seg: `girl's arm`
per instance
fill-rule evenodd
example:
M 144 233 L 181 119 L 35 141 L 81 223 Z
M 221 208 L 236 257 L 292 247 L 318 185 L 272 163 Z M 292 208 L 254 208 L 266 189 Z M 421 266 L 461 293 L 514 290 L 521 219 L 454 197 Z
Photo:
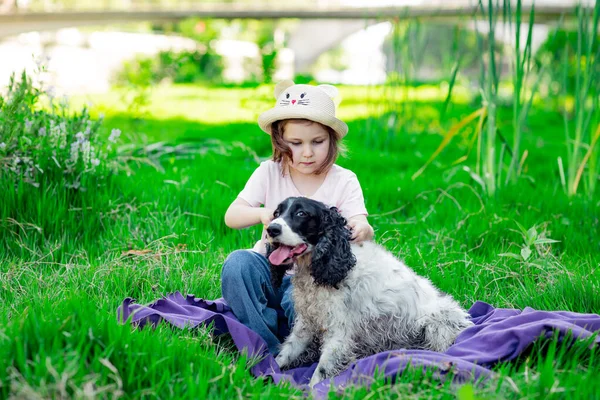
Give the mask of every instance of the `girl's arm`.
M 258 207 L 253 207 L 246 201 L 238 197 L 234 200 L 225 213 L 225 224 L 232 229 L 241 229 L 261 223 L 266 226 L 272 221 L 274 210 Z

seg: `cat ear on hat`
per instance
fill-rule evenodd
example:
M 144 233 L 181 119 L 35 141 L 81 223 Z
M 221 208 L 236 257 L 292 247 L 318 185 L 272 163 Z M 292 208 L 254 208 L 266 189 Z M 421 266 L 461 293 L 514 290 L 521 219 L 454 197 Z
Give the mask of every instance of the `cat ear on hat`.
M 321 85 L 316 86 L 325 92 L 334 102 L 334 103 L 337 107 L 341 101 L 341 97 L 337 88 L 331 85 L 325 84 L 321 84 Z
M 277 100 L 283 91 L 296 84 L 291 80 L 283 80 L 276 84 L 274 91 L 274 95 Z

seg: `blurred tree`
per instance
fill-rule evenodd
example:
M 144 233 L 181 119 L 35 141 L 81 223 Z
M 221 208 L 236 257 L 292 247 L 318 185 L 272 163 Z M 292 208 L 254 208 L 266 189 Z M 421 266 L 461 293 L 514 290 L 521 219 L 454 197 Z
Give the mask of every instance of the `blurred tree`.
M 313 66 L 313 71 L 318 70 L 326 69 L 330 69 L 339 72 L 343 71 L 349 68 L 349 61 L 346 52 L 341 44 L 327 51 L 320 55 Z
M 577 71 L 581 73 L 585 73 L 585 48 L 582 54 L 581 60 L 577 58 L 578 34 L 576 30 L 573 31 L 560 29 L 549 34 L 547 40 L 538 50 L 536 57 L 544 62 L 551 62 L 551 67 L 546 69 L 550 72 L 552 81 L 557 83 L 556 87 L 562 87 L 566 82 L 566 92 L 571 93 L 576 89 Z M 592 68 L 600 69 L 600 36 L 597 36 L 594 41 L 590 36 L 591 54 L 595 57 L 591 64 Z M 566 71 L 564 63 L 565 51 L 567 59 Z
M 458 24 L 423 23 L 418 21 L 412 21 L 395 25 L 383 44 L 383 50 L 387 58 L 386 70 L 390 73 L 402 74 L 409 73 L 412 79 L 406 84 L 427 81 L 432 82 L 447 78 L 456 63 L 460 61 L 460 72 L 463 77 L 471 79 L 477 79 L 479 72 L 479 61 L 480 55 L 477 49 L 477 33 Z
M 204 44 L 208 47 L 212 41 L 221 37 L 221 32 L 230 25 L 229 21 L 217 19 L 202 19 L 195 17 L 189 18 L 182 21 L 177 24 L 175 30 L 182 35 L 193 39 Z

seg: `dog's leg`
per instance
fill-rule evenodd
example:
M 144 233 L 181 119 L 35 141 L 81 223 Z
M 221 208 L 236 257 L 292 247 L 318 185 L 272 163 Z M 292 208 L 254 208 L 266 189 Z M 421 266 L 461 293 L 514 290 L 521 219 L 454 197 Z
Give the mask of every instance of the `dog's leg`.
M 285 340 L 281 347 L 281 351 L 276 358 L 277 363 L 282 370 L 294 363 L 305 351 L 313 341 L 314 337 L 314 333 L 310 331 L 300 315 L 297 315 L 294 325 L 290 334 Z
M 449 308 L 433 314 L 425 325 L 424 329 L 425 337 L 425 348 L 431 350 L 439 352 L 445 352 L 455 341 L 458 335 L 465 329 L 474 324 L 468 319 L 468 314 L 457 306 L 454 308 Z
M 330 378 L 347 368 L 349 364 L 355 360 L 354 354 L 352 350 L 353 347 L 352 336 L 341 327 L 333 331 L 329 330 L 323 340 L 323 345 L 321 349 L 321 356 L 318 364 L 309 384 L 311 388 L 320 381 Z

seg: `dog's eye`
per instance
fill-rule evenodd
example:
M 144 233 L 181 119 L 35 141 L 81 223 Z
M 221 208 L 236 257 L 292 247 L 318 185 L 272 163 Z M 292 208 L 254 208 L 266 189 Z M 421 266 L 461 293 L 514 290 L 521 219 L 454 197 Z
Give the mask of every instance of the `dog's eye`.
M 306 217 L 307 215 L 307 213 L 303 211 L 298 211 L 296 214 L 296 216 L 301 217 Z
M 278 218 L 280 214 L 280 213 L 277 209 L 273 214 L 274 218 Z

